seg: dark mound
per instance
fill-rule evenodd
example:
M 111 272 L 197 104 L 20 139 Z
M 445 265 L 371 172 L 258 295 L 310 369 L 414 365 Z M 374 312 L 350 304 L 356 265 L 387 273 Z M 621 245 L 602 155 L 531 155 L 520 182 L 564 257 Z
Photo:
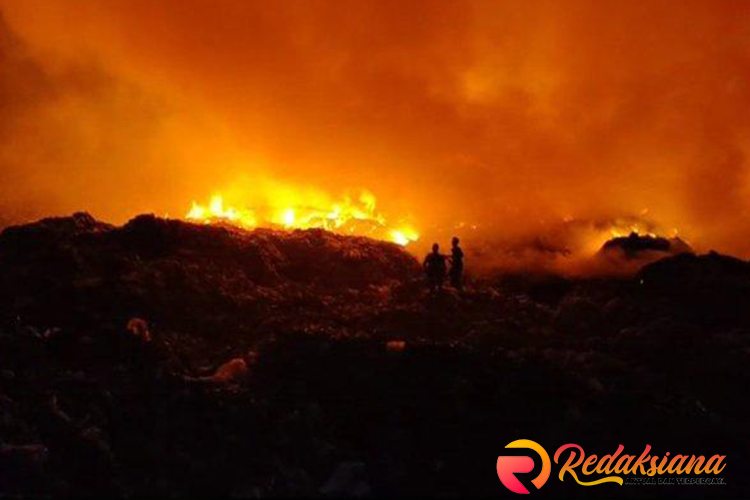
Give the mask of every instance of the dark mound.
M 713 251 L 705 255 L 684 254 L 669 258 L 647 265 L 639 272 L 638 277 L 645 283 L 671 293 L 695 293 L 702 290 L 715 291 L 727 291 L 741 294 L 746 291 L 750 285 L 750 263 L 730 256 L 725 256 Z
M 120 228 L 97 222 L 89 214 L 79 213 L 67 218 L 50 218 L 33 224 L 8 228 L 0 235 L 0 256 L 5 267 L 15 271 L 28 270 L 29 266 L 51 266 L 70 265 L 67 271 L 80 277 L 84 274 L 103 276 L 115 268 L 128 273 L 121 266 L 134 266 L 145 261 L 160 268 L 168 262 L 187 267 L 201 265 L 236 269 L 252 282 L 265 285 L 300 284 L 324 287 L 363 287 L 413 277 L 419 268 L 414 258 L 396 245 L 360 237 L 345 237 L 321 230 L 300 230 L 289 232 L 259 229 L 251 232 L 227 226 L 203 226 L 146 215 L 137 217 Z
M 618 252 L 628 258 L 638 258 L 642 257 L 646 254 L 654 253 L 661 254 L 661 257 L 668 255 L 675 255 L 692 251 L 689 245 L 677 237 L 669 239 L 657 236 L 645 235 L 640 235 L 632 231 L 628 237 L 618 237 L 611 239 L 604 243 L 601 252 L 605 253 Z
M 750 406 L 742 395 L 750 383 L 749 264 L 729 257 L 677 255 L 646 266 L 636 278 L 575 280 L 524 276 L 470 283 L 464 293 L 426 294 L 415 259 L 393 244 L 314 231 L 283 232 L 194 225 L 144 215 L 119 228 L 100 223 L 85 214 L 6 229 L 0 236 L 0 496 L 233 497 L 294 496 L 500 496 L 508 494 L 496 477 L 495 462 L 510 441 L 529 437 L 552 453 L 564 443 L 579 443 L 591 454 L 612 453 L 622 442 L 627 453 L 638 454 L 650 443 L 654 453 L 725 454 L 727 486 L 710 490 L 677 486 L 629 488 L 608 484 L 587 488 L 553 478 L 543 487 L 547 496 L 629 497 L 665 494 L 745 496 L 750 458 L 746 427 Z
M 705 255 L 684 254 L 654 262 L 642 268 L 637 276 L 646 291 L 662 299 L 668 299 L 679 306 L 680 310 L 694 313 L 694 321 L 703 323 L 709 326 L 749 324 L 750 320 L 750 262 L 712 252 Z
M 362 292 L 374 287 L 412 278 L 420 271 L 417 261 L 397 245 L 358 237 L 346 237 L 319 230 L 285 232 L 261 229 L 250 232 L 236 228 L 198 225 L 141 215 L 120 228 L 96 222 L 89 214 L 80 213 L 68 218 L 45 219 L 37 223 L 6 229 L 0 236 L 0 300 L 10 305 L 15 315 L 41 326 L 66 326 L 90 319 L 91 314 L 104 314 L 113 321 L 124 322 L 131 315 L 144 315 L 159 321 L 175 320 L 189 325 L 207 318 L 244 311 L 244 320 L 262 321 L 270 308 L 288 306 L 291 298 Z

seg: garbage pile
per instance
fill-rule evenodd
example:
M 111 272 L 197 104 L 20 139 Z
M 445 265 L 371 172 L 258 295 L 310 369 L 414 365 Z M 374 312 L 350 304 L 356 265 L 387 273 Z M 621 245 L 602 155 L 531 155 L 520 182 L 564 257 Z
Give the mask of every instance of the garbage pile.
M 721 454 L 729 456 L 723 495 L 741 494 L 750 485 L 742 471 L 750 464 L 746 426 L 750 405 L 741 395 L 750 382 L 750 263 L 720 255 L 667 255 L 632 277 L 576 279 L 536 275 L 474 279 L 460 292 L 427 293 L 418 262 L 397 245 L 318 231 L 249 231 L 140 216 L 120 228 L 100 223 L 85 213 L 7 229 L 0 236 L 0 497 L 99 496 L 241 497 L 290 496 L 345 497 L 392 496 L 496 496 L 503 491 L 493 468 L 497 455 L 510 440 L 530 437 L 551 451 L 570 441 L 609 451 L 621 443 L 649 444 L 660 452 Z M 568 497 L 582 491 L 568 481 L 544 486 L 550 496 Z M 603 496 L 654 493 L 643 489 L 621 493 L 617 485 L 601 490 Z

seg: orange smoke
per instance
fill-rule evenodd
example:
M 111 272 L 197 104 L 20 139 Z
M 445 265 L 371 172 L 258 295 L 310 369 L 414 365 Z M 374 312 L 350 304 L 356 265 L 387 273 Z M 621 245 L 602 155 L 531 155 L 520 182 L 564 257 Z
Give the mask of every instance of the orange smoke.
M 332 1 L 160 0 L 0 0 L 5 23 L 0 24 L 0 222 L 82 209 L 117 223 L 144 211 L 183 217 L 194 199 L 204 204 L 217 192 L 224 196 L 224 209 L 251 210 L 260 222 L 275 215 L 258 215 L 258 198 L 265 197 L 249 179 L 266 179 L 294 190 L 325 192 L 325 203 L 312 205 L 313 219 L 326 221 L 343 194 L 364 188 L 377 195 L 377 212 L 391 231 L 406 223 L 422 235 L 415 250 L 458 234 L 467 248 L 500 241 L 506 249 L 543 238 L 542 248 L 563 246 L 572 252 L 587 252 L 623 220 L 634 221 L 646 231 L 672 236 L 675 229 L 699 251 L 710 248 L 750 258 L 750 173 L 747 160 L 750 135 L 750 3 L 706 0 L 636 2 L 580 0 L 565 1 Z

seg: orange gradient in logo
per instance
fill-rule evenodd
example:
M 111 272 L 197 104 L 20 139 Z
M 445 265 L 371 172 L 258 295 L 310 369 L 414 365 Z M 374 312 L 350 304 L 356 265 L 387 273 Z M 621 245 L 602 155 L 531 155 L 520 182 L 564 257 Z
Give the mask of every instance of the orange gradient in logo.
M 534 461 L 531 457 L 525 456 L 499 456 L 497 462 L 497 473 L 500 480 L 504 486 L 514 493 L 525 494 L 530 493 L 520 482 L 515 476 L 516 473 L 527 473 L 533 470 L 534 466 Z M 541 488 L 549 478 L 551 470 L 551 464 L 549 456 L 542 446 L 532 440 L 521 439 L 509 443 L 505 448 L 524 448 L 533 450 L 542 458 L 542 469 L 540 473 L 532 482 L 537 489 Z

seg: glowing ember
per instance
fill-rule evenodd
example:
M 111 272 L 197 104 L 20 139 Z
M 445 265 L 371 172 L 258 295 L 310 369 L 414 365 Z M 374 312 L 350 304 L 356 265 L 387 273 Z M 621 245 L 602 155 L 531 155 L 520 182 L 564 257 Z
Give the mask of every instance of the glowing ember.
M 376 197 L 368 191 L 363 191 L 353 200 L 349 195 L 332 202 L 327 195 L 313 191 L 297 191 L 285 188 L 278 190 L 266 197 L 265 202 L 252 208 L 239 208 L 235 206 L 228 206 L 221 194 L 215 194 L 206 206 L 194 201 L 185 219 L 203 223 L 226 223 L 246 228 L 265 227 L 280 227 L 288 229 L 299 229 L 320 228 L 344 234 L 369 236 L 373 238 L 391 241 L 404 246 L 419 239 L 419 233 L 409 225 L 392 226 L 387 223 L 385 217 L 376 211 Z
M 657 235 L 653 232 L 649 230 L 638 224 L 630 224 L 629 226 L 623 227 L 614 227 L 610 229 L 610 234 L 612 238 L 626 237 L 633 233 L 641 236 L 645 236 L 656 237 Z
M 607 241 L 616 238 L 628 237 L 632 233 L 642 236 L 656 237 L 669 235 L 669 231 L 664 230 L 651 222 L 631 217 L 611 221 L 605 226 L 593 228 L 582 237 L 582 245 L 581 250 L 584 255 L 593 255 L 597 253 Z M 677 236 L 677 228 L 672 230 L 673 236 Z

